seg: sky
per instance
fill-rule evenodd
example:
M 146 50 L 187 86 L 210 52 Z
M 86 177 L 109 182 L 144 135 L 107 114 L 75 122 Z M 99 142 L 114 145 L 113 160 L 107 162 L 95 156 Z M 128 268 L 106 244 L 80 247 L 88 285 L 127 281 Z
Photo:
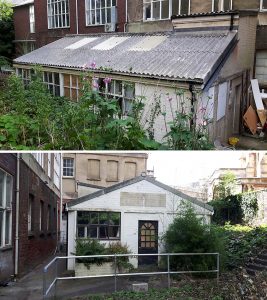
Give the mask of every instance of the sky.
M 211 176 L 215 169 L 220 168 L 240 167 L 240 163 L 239 159 L 243 152 L 241 151 L 158 151 L 156 152 L 149 152 L 148 161 L 147 165 L 149 170 L 154 168 L 154 175 L 158 181 L 173 186 L 185 186 L 192 182 L 196 182 L 200 179 Z

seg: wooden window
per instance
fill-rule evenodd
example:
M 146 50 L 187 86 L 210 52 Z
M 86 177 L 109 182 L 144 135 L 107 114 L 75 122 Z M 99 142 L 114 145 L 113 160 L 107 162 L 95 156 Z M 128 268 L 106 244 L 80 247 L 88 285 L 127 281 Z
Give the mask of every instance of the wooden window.
M 96 159 L 89 159 L 88 162 L 88 179 L 91 180 L 100 180 L 100 160 Z
M 43 81 L 49 90 L 51 94 L 52 94 L 55 96 L 60 96 L 60 78 L 59 73 L 49 72 L 44 72 L 43 75 Z
M 107 181 L 118 181 L 118 161 L 110 160 L 108 160 L 107 163 Z
M 120 213 L 116 212 L 99 212 L 77 211 L 77 238 L 88 238 L 108 240 L 120 240 L 120 234 L 121 218 Z
M 82 84 L 79 76 L 76 75 L 64 74 L 64 96 L 74 101 L 78 101 L 81 95 Z

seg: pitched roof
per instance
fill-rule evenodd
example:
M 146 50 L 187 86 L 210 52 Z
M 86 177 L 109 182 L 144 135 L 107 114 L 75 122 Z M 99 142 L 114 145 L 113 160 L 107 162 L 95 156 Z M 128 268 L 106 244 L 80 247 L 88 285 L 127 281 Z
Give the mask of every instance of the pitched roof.
M 34 0 L 9 0 L 10 3 L 11 1 L 12 6 L 15 7 L 25 5 L 34 3 Z
M 213 207 L 205 203 L 187 195 L 173 188 L 158 181 L 157 181 L 153 178 L 146 176 L 139 176 L 129 180 L 119 183 L 103 189 L 101 190 L 88 195 L 78 198 L 67 203 L 67 208 L 69 208 L 87 201 L 101 196 L 117 190 L 144 180 L 149 182 L 157 186 L 178 196 L 192 203 L 210 211 L 213 212 Z
M 61 68 L 65 68 L 82 69 L 83 65 L 95 62 L 96 66 L 95 72 L 105 70 L 110 73 L 123 74 L 164 79 L 184 81 L 193 81 L 202 84 L 207 82 L 225 59 L 237 41 L 237 33 L 233 31 L 191 32 L 174 32 L 154 33 L 125 33 L 82 35 L 70 35 L 18 58 L 13 62 L 24 64 L 36 64 Z

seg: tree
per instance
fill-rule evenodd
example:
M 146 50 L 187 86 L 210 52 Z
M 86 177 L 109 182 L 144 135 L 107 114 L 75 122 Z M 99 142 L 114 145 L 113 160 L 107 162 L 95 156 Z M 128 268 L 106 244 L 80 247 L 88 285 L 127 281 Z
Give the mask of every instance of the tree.
M 224 199 L 231 195 L 234 195 L 236 192 L 236 177 L 233 173 L 229 172 L 223 174 L 219 181 L 218 185 L 215 186 L 213 194 L 213 199 L 216 200 L 220 199 Z
M 5 0 L 0 0 L 0 66 L 2 65 L 6 65 L 8 60 L 10 62 L 13 57 L 14 50 L 14 46 L 13 42 L 14 38 L 14 31 L 13 14 L 13 10 L 11 4 Z

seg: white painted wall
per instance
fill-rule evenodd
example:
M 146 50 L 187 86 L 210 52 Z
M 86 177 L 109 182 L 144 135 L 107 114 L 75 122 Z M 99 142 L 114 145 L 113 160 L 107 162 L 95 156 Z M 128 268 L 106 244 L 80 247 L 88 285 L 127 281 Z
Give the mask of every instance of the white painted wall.
M 187 202 L 187 201 L 174 194 L 159 187 L 150 182 L 144 180 L 141 181 L 87 201 L 70 208 L 68 222 L 68 256 L 75 252 L 76 226 L 76 216 L 78 210 L 91 211 L 108 211 L 121 212 L 121 243 L 128 245 L 132 253 L 138 253 L 138 220 L 158 221 L 158 234 L 160 238 L 173 220 L 177 211 L 179 211 L 183 201 Z M 144 194 L 145 193 L 162 194 L 166 195 L 166 207 L 148 207 L 126 206 L 121 206 L 120 203 L 121 192 L 136 193 Z M 211 212 L 197 205 L 192 204 L 198 216 L 204 216 L 207 223 L 211 222 L 210 221 Z M 74 269 L 74 261 L 69 260 L 68 269 Z M 159 240 L 159 252 L 164 250 Z M 131 262 L 136 264 L 136 260 Z

